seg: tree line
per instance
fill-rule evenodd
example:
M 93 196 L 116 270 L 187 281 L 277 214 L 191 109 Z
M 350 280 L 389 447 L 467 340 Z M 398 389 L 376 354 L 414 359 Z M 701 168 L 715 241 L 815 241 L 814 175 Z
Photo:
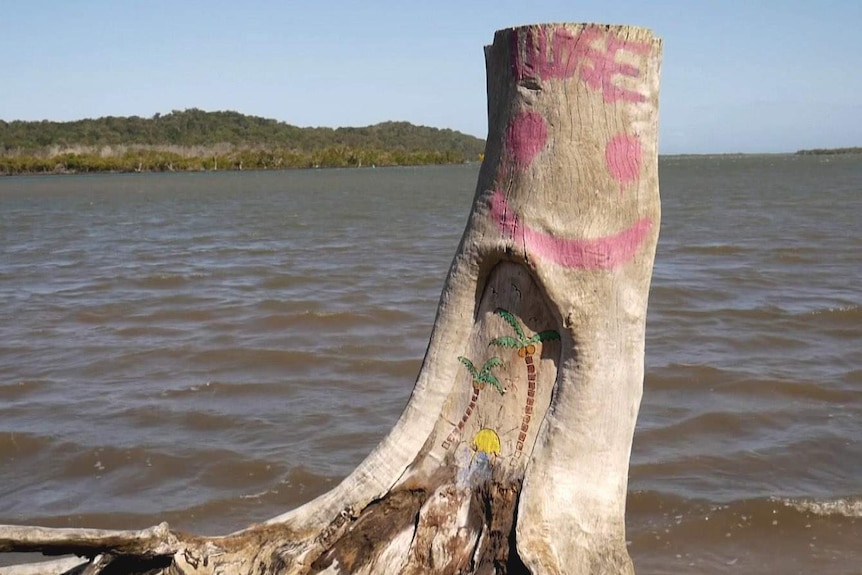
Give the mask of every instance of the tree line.
M 808 149 L 798 150 L 795 155 L 832 155 L 855 154 L 862 154 L 862 147 L 847 147 L 845 148 L 826 148 Z
M 67 122 L 0 121 L 0 174 L 38 173 L 274 169 L 325 167 L 348 167 L 460 163 L 477 160 L 484 149 L 484 140 L 451 130 L 417 126 L 404 122 L 388 122 L 360 128 L 301 128 L 273 120 L 231 112 L 209 112 L 191 109 L 150 118 L 130 117 L 108 117 Z

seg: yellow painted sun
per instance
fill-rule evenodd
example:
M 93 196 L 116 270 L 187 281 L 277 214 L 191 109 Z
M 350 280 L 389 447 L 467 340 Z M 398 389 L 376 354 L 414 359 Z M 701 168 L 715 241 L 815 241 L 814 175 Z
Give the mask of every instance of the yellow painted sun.
M 483 428 L 477 432 L 472 441 L 472 449 L 477 452 L 482 452 L 499 456 L 501 449 L 500 439 L 498 435 L 493 429 Z

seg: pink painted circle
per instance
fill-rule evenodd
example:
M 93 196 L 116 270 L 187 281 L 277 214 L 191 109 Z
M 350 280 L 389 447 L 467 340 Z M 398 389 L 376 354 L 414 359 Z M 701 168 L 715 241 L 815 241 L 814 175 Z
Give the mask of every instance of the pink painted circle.
M 510 121 L 506 136 L 506 147 L 509 155 L 518 169 L 522 169 L 530 165 L 534 159 L 542 150 L 547 140 L 547 127 L 545 121 L 539 113 L 532 111 L 522 111 Z
M 605 150 L 606 165 L 613 178 L 622 184 L 627 184 L 637 179 L 640 172 L 642 160 L 642 152 L 640 140 L 637 136 L 622 133 L 613 137 L 607 144 Z

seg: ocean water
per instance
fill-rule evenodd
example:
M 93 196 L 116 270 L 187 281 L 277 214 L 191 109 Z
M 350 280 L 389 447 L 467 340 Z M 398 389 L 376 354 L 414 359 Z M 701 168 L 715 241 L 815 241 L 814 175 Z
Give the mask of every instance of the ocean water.
M 418 168 L 0 178 L 0 523 L 140 529 L 166 519 L 176 529 L 219 535 L 273 517 L 335 486 L 385 436 L 407 401 L 427 344 L 443 281 L 466 221 L 477 179 L 477 166 Z M 627 540 L 638 574 L 793 573 L 845 574 L 862 572 L 862 209 L 862 157 L 719 156 L 662 158 L 660 165 L 663 217 L 648 314 L 645 391 L 633 447 L 627 510 Z

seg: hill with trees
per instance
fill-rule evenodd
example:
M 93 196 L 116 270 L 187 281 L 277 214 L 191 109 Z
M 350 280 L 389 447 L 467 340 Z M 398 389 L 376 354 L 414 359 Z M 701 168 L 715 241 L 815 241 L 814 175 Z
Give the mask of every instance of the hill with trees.
M 274 120 L 229 111 L 207 112 L 196 108 L 152 117 L 107 117 L 66 122 L 0 121 L 0 174 L 56 172 L 208 170 L 217 169 L 268 169 L 460 163 L 477 160 L 485 148 L 483 140 L 452 130 L 418 126 L 405 122 L 386 122 L 367 127 L 327 128 L 302 128 Z

